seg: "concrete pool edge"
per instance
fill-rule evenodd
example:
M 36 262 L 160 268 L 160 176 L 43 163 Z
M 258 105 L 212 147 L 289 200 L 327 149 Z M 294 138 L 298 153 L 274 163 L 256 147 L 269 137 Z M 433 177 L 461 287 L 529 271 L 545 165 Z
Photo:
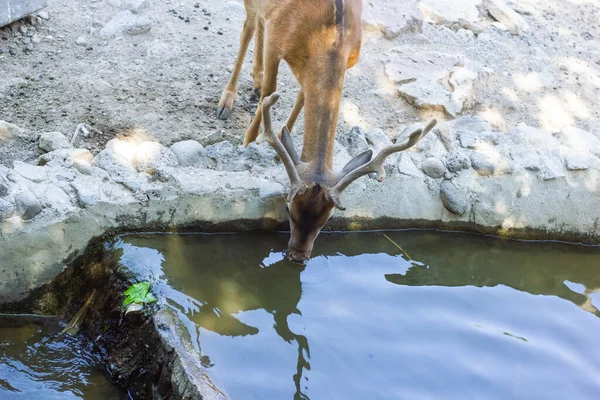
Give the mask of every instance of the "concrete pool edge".
M 94 207 L 77 210 L 58 219 L 51 215 L 47 218 L 40 217 L 33 221 L 22 221 L 21 225 L 4 230 L 0 238 L 0 253 L 3 257 L 0 273 L 0 305 L 17 302 L 25 298 L 36 289 L 50 282 L 64 270 L 78 255 L 83 254 L 91 241 L 97 237 L 127 232 L 240 232 L 256 230 L 287 230 L 285 204 L 281 196 L 265 201 L 246 201 L 242 212 L 234 211 L 244 199 L 233 189 L 231 192 L 153 201 L 146 203 L 134 202 L 123 205 L 99 203 Z M 350 231 L 408 229 L 441 229 L 527 240 L 554 240 L 587 244 L 600 244 L 600 230 L 570 229 L 564 225 L 535 227 L 511 227 L 495 224 L 487 225 L 467 220 L 414 218 L 399 218 L 392 216 L 347 216 L 343 214 L 334 219 L 325 230 Z M 214 209 L 219 209 L 215 218 Z

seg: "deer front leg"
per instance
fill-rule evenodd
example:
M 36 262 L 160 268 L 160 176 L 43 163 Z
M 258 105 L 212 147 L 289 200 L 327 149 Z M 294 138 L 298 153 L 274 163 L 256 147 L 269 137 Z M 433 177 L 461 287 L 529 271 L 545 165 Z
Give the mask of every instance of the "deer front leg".
M 264 77 L 264 20 L 261 18 L 257 18 L 256 26 L 255 47 L 253 65 L 253 69 L 252 74 L 254 86 L 254 92 L 257 98 L 261 99 L 261 89 Z
M 217 109 L 216 116 L 219 119 L 224 120 L 228 119 L 234 103 L 237 93 L 237 86 L 243 62 L 250 42 L 255 32 L 256 20 L 255 14 L 251 13 L 247 10 L 247 14 L 240 40 L 240 46 L 236 60 L 230 80 L 224 90 Z
M 285 125 L 288 129 L 291 132 L 295 124 L 298 117 L 304 106 L 304 99 L 305 101 L 303 89 L 301 89 L 298 94 L 296 102 L 292 111 L 290 115 L 287 120 Z
M 275 92 L 277 88 L 277 78 L 279 66 L 281 59 L 278 53 L 267 44 L 267 48 L 265 54 L 265 69 L 261 92 L 261 98 L 256 113 L 250 126 L 246 132 L 244 140 L 244 146 L 246 147 L 251 143 L 255 141 L 260 131 L 260 127 L 262 122 L 262 106 L 264 98 L 269 96 Z

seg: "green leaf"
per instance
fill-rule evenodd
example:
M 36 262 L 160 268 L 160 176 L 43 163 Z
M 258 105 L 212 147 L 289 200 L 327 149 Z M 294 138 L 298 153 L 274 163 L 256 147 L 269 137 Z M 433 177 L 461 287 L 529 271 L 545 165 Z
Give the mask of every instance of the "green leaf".
M 140 282 L 129 287 L 124 293 L 126 297 L 123 303 L 123 308 L 133 303 L 139 304 L 143 304 L 155 302 L 156 298 L 149 292 L 151 284 L 150 282 Z

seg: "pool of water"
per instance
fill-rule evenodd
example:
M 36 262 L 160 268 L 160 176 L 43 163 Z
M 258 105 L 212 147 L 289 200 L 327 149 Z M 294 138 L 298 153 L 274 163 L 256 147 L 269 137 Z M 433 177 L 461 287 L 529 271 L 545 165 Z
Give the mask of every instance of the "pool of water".
M 90 344 L 79 338 L 60 334 L 59 327 L 45 324 L 29 323 L 14 327 L 0 327 L 0 399 L 5 400 L 37 399 L 44 400 L 82 399 L 91 400 L 117 400 L 126 398 L 124 394 L 111 385 L 97 359 L 93 356 Z
M 600 248 L 559 244 L 518 242 L 478 236 L 420 231 L 323 235 L 317 240 L 313 259 L 304 267 L 289 263 L 282 258 L 288 235 L 266 234 L 226 235 L 137 235 L 121 237 L 112 245 L 121 265 L 140 270 L 164 283 L 155 285 L 155 291 L 170 306 L 177 310 L 193 335 L 209 377 L 234 400 L 295 399 L 361 400 L 368 399 L 599 399 L 600 391 Z

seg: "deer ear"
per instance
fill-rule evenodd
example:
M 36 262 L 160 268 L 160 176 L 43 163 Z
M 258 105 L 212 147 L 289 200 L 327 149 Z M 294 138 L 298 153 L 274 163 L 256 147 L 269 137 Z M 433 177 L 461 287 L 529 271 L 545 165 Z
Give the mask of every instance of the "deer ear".
M 282 129 L 281 137 L 281 141 L 284 147 L 290 156 L 294 164 L 297 165 L 300 163 L 300 159 L 297 153 L 295 148 L 288 128 L 284 125 Z
M 362 166 L 370 161 L 373 155 L 373 150 L 368 150 L 351 159 L 342 170 L 340 175 L 344 176 L 351 172 L 357 168 Z

